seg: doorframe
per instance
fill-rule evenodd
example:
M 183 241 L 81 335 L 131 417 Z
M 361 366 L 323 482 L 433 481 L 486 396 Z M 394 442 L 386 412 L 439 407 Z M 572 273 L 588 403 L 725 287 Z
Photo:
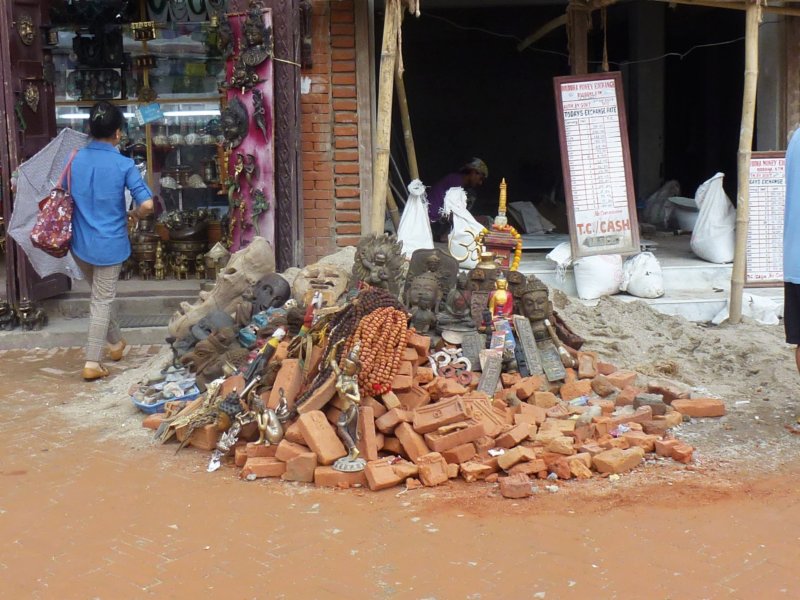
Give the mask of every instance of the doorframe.
M 0 118 L 0 169 L 3 175 L 2 180 L 3 214 L 6 231 L 5 260 L 6 278 L 6 300 L 14 306 L 18 299 L 17 266 L 17 254 L 20 250 L 8 233 L 11 215 L 11 176 L 17 167 L 18 148 L 16 135 L 8 135 L 16 129 L 16 118 L 14 112 L 14 96 L 10 55 L 10 39 L 12 30 L 10 12 L 13 8 L 11 3 L 1 2 L 0 7 L 0 32 L 6 32 L 6 35 L 0 37 L 0 78 L 2 78 L 2 94 L 0 94 L 0 108 L 4 113 L 4 118 Z

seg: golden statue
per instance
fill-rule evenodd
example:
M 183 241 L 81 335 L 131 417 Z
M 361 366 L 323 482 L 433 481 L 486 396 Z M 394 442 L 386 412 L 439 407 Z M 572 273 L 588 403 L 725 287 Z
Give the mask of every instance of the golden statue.
M 489 308 L 493 319 L 499 319 L 511 316 L 513 309 L 513 298 L 512 294 L 508 289 L 508 282 L 502 272 L 495 281 L 495 291 L 492 292 L 489 302 Z

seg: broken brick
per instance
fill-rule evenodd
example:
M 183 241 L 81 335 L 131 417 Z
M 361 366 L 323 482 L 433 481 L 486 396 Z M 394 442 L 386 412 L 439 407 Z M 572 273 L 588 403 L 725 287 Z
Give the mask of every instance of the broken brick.
M 613 386 L 622 390 L 626 387 L 634 385 L 638 376 L 635 372 L 626 370 L 620 370 L 606 375 L 607 379 Z
M 447 462 L 451 464 L 459 464 L 472 459 L 476 455 L 476 451 L 474 443 L 469 443 L 463 444 L 450 449 L 446 450 L 441 453 Z
M 282 461 L 287 462 L 293 458 L 302 454 L 307 453 L 311 450 L 307 447 L 284 439 L 273 449 L 273 456 Z
M 418 458 L 432 451 L 426 444 L 425 438 L 414 430 L 411 424 L 405 422 L 400 424 L 394 429 L 394 434 L 400 442 L 405 453 L 412 462 L 416 463 Z
M 456 381 L 452 379 L 441 377 L 435 377 L 431 382 L 424 386 L 425 391 L 427 391 L 431 400 L 435 401 L 452 396 L 461 396 L 467 393 L 467 389 Z
M 314 453 L 309 451 L 298 455 L 292 458 L 286 462 L 286 471 L 281 475 L 281 479 L 288 481 L 305 482 L 314 482 L 315 472 L 317 465 L 317 457 Z
M 400 406 L 408 410 L 413 410 L 429 403 L 432 397 L 426 390 L 426 389 L 416 385 L 412 385 L 409 389 L 397 393 L 397 396 L 400 402 Z
M 323 487 L 343 488 L 367 485 L 367 481 L 365 471 L 349 472 L 341 472 L 334 469 L 330 466 L 318 466 L 314 472 L 314 482 L 316 486 Z
M 335 374 L 331 374 L 323 383 L 323 384 L 312 393 L 307 400 L 297 407 L 297 413 L 302 414 L 316 410 L 320 410 L 333 398 L 336 393 L 335 384 L 336 386 L 336 378 Z
M 424 485 L 428 487 L 432 487 L 445 482 L 449 479 L 447 463 L 441 454 L 437 452 L 431 452 L 418 458 L 417 465 L 419 468 L 419 476 Z
M 662 380 L 655 380 L 647 382 L 647 391 L 652 394 L 658 394 L 663 397 L 663 401 L 667 404 L 671 404 L 674 399 L 685 399 L 690 397 L 690 387 L 674 382 Z
M 533 403 L 529 397 L 528 402 L 536 406 L 546 409 L 551 408 L 559 403 L 559 401 L 556 395 L 548 391 L 543 391 L 541 392 L 535 392 L 533 398 Z
M 295 401 L 299 395 L 303 382 L 303 374 L 299 359 L 293 359 L 287 358 L 282 362 L 267 402 L 267 408 L 276 409 L 279 403 L 281 389 L 283 391 L 290 408 L 294 407 Z
M 499 479 L 499 487 L 501 495 L 506 498 L 513 499 L 519 499 L 528 497 L 532 495 L 532 485 L 530 479 L 523 474 L 510 475 Z
M 458 397 L 450 397 L 414 410 L 413 425 L 414 430 L 421 434 L 428 433 L 437 429 L 442 426 L 466 420 L 469 416 L 468 411 L 463 401 Z
M 596 470 L 601 473 L 617 474 L 630 471 L 641 463 L 645 454 L 643 449 L 639 447 L 635 447 L 624 450 L 616 448 L 598 454 L 593 457 L 593 465 Z
M 597 354 L 593 352 L 577 352 L 577 358 L 578 366 L 577 371 L 579 379 L 592 379 L 598 375 L 597 366 Z
M 726 407 L 722 400 L 714 398 L 695 398 L 693 399 L 677 399 L 672 401 L 672 407 L 678 412 L 684 415 L 697 418 L 714 417 L 720 417 L 726 415 Z
M 497 447 L 506 448 L 512 448 L 528 437 L 530 433 L 530 426 L 526 423 L 522 423 L 513 427 L 508 431 L 498 436 L 495 440 Z
M 409 463 L 401 459 L 386 458 L 368 462 L 364 471 L 369 488 L 374 491 L 385 489 L 398 485 L 407 479 L 418 474 L 418 467 Z
M 572 383 L 566 383 L 561 386 L 560 391 L 560 396 L 563 401 L 567 401 L 584 396 L 589 396 L 592 392 L 591 380 L 585 379 L 583 380 L 579 380 Z
M 397 425 L 404 422 L 411 422 L 413 419 L 413 412 L 400 408 L 393 408 L 376 420 L 375 424 L 378 430 L 386 434 L 392 433 Z
M 306 443 L 317 456 L 320 464 L 324 466 L 332 464 L 337 459 L 346 455 L 347 451 L 331 425 L 321 411 L 311 411 L 300 415 L 298 421 L 301 432 Z
M 357 430 L 358 434 L 357 447 L 362 457 L 368 461 L 378 459 L 378 448 L 376 439 L 375 422 L 374 415 L 372 407 L 362 405 L 359 409 L 357 420 Z
M 447 432 L 442 434 L 439 430 L 425 434 L 425 440 L 430 450 L 440 452 L 447 450 L 466 443 L 474 441 L 486 434 L 483 423 L 474 419 L 470 419 L 463 422 L 465 426 L 458 429 L 446 430 L 458 424 L 449 425 L 444 427 Z
M 279 477 L 286 471 L 286 464 L 283 462 L 273 457 L 255 457 L 248 458 L 239 476 L 244 479 L 253 476 L 256 478 L 275 477 Z
M 599 396 L 604 398 L 609 396 L 614 393 L 619 391 L 608 379 L 605 375 L 599 374 L 593 378 L 591 384 L 592 390 Z

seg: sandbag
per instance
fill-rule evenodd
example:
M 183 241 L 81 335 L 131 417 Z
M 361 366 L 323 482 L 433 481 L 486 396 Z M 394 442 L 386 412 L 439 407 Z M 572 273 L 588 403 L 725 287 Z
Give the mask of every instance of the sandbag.
M 458 262 L 461 269 L 471 269 L 477 265 L 479 252 L 476 245 L 476 237 L 485 229 L 471 214 L 467 208 L 467 195 L 462 187 L 452 187 L 446 193 L 444 199 L 443 214 L 447 216 L 452 215 L 453 228 L 448 237 L 448 249 L 450 253 Z
M 728 263 L 733 261 L 735 248 L 735 231 L 736 211 L 722 186 L 724 177 L 724 173 L 718 173 L 702 184 L 698 189 L 695 196 L 695 201 L 699 208 L 699 215 L 693 230 L 690 245 L 693 252 L 701 259 L 714 263 Z
M 775 325 L 779 323 L 779 318 L 783 316 L 783 306 L 780 302 L 770 298 L 747 293 L 744 293 L 742 297 L 742 306 L 741 308 L 743 316 L 752 318 L 760 323 L 770 325 Z M 730 299 L 728 298 L 725 307 L 712 319 L 712 323 L 716 325 L 720 324 L 729 318 Z
M 428 214 L 427 201 L 425 195 L 425 186 L 419 179 L 415 179 L 408 186 L 409 196 L 401 217 L 397 232 L 397 239 L 402 245 L 402 253 L 409 260 L 416 249 L 434 249 L 433 238 Z
M 654 255 L 650 252 L 643 252 L 630 258 L 623 263 L 622 281 L 620 285 L 620 290 L 634 296 L 644 298 L 657 298 L 664 295 L 663 275 L 660 264 Z
M 576 260 L 573 267 L 578 295 L 581 299 L 590 300 L 619 293 L 622 280 L 622 257 L 618 253 L 608 255 L 599 255 L 586 257 Z

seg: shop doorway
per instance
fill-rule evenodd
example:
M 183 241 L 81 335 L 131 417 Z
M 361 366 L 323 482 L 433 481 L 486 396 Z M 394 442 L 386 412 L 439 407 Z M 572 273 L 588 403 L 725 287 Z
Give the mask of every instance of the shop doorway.
M 424 4 L 420 19 L 407 15 L 403 23 L 404 77 L 421 179 L 428 187 L 475 155 L 487 162 L 490 176 L 479 190 L 474 213 L 492 216 L 497 212 L 498 187 L 502 177 L 508 181 L 508 201 L 530 201 L 564 234 L 567 226 L 552 77 L 570 73 L 566 27 L 558 27 L 521 52 L 518 44 L 533 32 L 565 13 L 567 3 L 512 2 L 502 3 L 473 2 Z M 744 12 L 740 11 L 680 6 L 673 10 L 660 3 L 634 2 L 609 7 L 604 19 L 600 10 L 593 13 L 589 40 L 589 73 L 601 70 L 606 47 L 609 69 L 623 72 L 635 189 L 639 207 L 665 180 L 677 179 L 684 195 L 693 196 L 697 186 L 720 170 L 726 173 L 726 189 L 733 200 L 736 192 L 736 167 L 743 81 Z M 392 141 L 394 194 L 408 178 L 400 119 L 395 114 Z M 376 47 L 380 49 L 382 15 L 376 18 Z M 659 91 L 656 103 L 651 100 L 655 89 Z

